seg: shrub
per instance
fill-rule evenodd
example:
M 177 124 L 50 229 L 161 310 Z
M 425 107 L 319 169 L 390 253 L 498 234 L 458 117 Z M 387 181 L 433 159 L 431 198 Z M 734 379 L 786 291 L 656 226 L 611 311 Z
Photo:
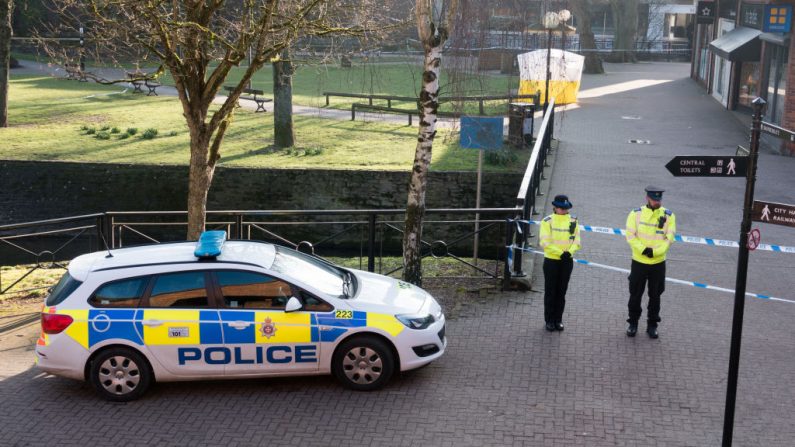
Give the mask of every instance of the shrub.
M 84 125 L 83 124 L 80 128 L 81 131 L 86 131 L 90 128 L 88 126 Z
M 158 134 L 158 130 L 154 128 L 148 128 L 142 133 L 141 138 L 146 139 L 154 139 Z
M 101 132 L 97 132 L 95 138 L 101 140 L 108 140 L 110 139 L 110 135 L 108 132 L 104 131 L 99 131 Z
M 118 139 L 122 140 L 125 139 L 129 138 L 131 136 L 127 133 L 123 133 L 119 135 L 118 134 Z
M 171 131 L 166 135 L 172 137 L 174 136 L 177 136 L 178 134 L 178 132 L 173 130 L 174 131 Z
M 138 130 L 137 128 L 127 128 L 126 133 L 129 135 L 133 135 L 137 134 Z
M 517 161 L 518 157 L 514 151 L 501 149 L 502 150 L 494 150 L 486 151 L 485 157 L 486 163 L 490 165 L 505 166 L 509 165 Z
M 87 136 L 88 135 L 91 135 L 96 133 L 96 129 L 92 128 L 87 128 L 85 132 Z
M 116 134 L 120 133 L 120 129 L 117 127 L 112 127 L 110 131 L 111 134 Z
M 320 155 L 323 153 L 323 149 L 318 147 L 314 148 L 309 148 L 305 150 L 305 155 L 310 156 L 315 156 Z
M 102 131 L 106 131 L 110 130 L 110 126 L 106 125 L 104 125 L 99 129 Z

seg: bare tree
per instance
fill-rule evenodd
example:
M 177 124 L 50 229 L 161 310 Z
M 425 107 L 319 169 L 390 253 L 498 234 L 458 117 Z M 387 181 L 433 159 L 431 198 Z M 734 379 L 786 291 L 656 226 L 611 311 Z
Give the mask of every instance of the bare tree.
M 293 125 L 292 104 L 292 85 L 293 65 L 290 59 L 289 50 L 287 49 L 282 52 L 280 59 L 273 63 L 273 83 L 274 105 L 273 111 L 274 129 L 274 143 L 277 148 L 285 148 L 292 147 L 295 143 L 295 137 Z
M 0 127 L 8 127 L 8 101 L 9 85 L 10 57 L 11 53 L 10 42 L 12 34 L 12 20 L 14 0 L 0 0 Z
M 637 36 L 638 26 L 638 0 L 609 0 L 610 2 L 615 28 L 615 34 L 613 50 L 619 52 L 617 60 L 621 62 L 635 62 L 636 58 L 634 52 L 635 41 Z
M 581 49 L 585 58 L 583 72 L 591 74 L 599 74 L 604 73 L 604 69 L 601 58 L 596 50 L 596 44 L 592 28 L 592 24 L 594 17 L 594 6 L 598 4 L 600 0 L 569 0 L 569 6 L 577 20 L 577 31 L 580 37 L 580 41 Z
M 418 139 L 408 192 L 403 243 L 403 279 L 417 285 L 422 285 L 421 252 L 421 243 L 423 222 L 425 210 L 425 196 L 427 185 L 427 175 L 431 159 L 433 142 L 436 135 L 437 114 L 439 106 L 439 83 L 442 49 L 445 42 L 451 34 L 457 10 L 458 0 L 416 0 L 416 16 L 419 39 L 424 49 L 422 88 L 419 98 L 419 124 Z
M 221 155 L 221 145 L 234 117 L 236 103 L 252 77 L 260 68 L 290 46 L 315 37 L 349 36 L 370 37 L 389 28 L 383 26 L 385 13 L 375 0 L 152 0 L 53 0 L 65 22 L 73 29 L 85 24 L 94 37 L 91 42 L 94 55 L 108 57 L 134 53 L 141 47 L 161 64 L 159 74 L 167 70 L 173 79 L 190 134 L 190 149 L 187 238 L 195 240 L 204 229 L 206 220 L 206 203 L 214 172 Z M 226 99 L 211 112 L 210 106 L 232 70 L 245 60 L 250 50 L 252 58 Z

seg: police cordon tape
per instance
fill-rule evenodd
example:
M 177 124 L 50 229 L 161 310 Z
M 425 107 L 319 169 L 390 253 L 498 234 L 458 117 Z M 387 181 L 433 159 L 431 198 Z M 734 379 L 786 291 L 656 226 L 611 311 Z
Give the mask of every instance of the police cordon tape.
M 735 241 L 723 240 L 691 236 L 683 236 L 676 233 L 675 240 L 681 242 L 704 245 L 728 247 L 739 248 L 739 243 Z M 583 225 L 578 225 L 582 231 L 606 234 L 621 235 L 625 236 L 625 230 L 618 228 L 614 228 Z M 795 254 L 795 247 L 766 244 L 760 244 L 756 249 L 761 250 L 785 253 L 791 253 Z M 514 220 L 514 222 L 538 225 L 541 221 L 527 220 Z
M 666 277 L 667 282 L 691 286 L 693 287 L 711 290 L 734 294 L 736 290 L 714 286 L 706 284 Z M 580 259 L 573 258 L 573 261 L 579 264 L 625 273 L 630 273 L 631 270 L 602 264 Z M 508 262 L 511 269 L 513 265 L 513 250 L 517 249 L 526 252 L 543 255 L 545 254 L 541 251 L 513 246 L 506 246 L 507 250 Z M 768 300 L 785 302 L 795 304 L 795 300 L 780 298 L 756 293 L 746 292 L 745 295 L 751 297 Z

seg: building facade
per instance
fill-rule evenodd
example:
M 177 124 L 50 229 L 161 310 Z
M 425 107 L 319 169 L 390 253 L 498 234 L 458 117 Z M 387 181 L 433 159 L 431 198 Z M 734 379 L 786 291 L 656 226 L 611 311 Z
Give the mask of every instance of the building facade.
M 761 97 L 768 102 L 763 120 L 795 131 L 795 66 L 790 55 L 795 54 L 795 42 L 792 38 L 792 17 L 795 1 L 747 0 L 714 0 L 710 1 L 698 1 L 696 6 L 697 26 L 691 70 L 691 77 L 702 85 L 713 97 L 729 110 L 751 110 L 751 103 L 755 97 Z M 762 144 L 783 154 L 795 156 L 795 144 L 764 135 Z

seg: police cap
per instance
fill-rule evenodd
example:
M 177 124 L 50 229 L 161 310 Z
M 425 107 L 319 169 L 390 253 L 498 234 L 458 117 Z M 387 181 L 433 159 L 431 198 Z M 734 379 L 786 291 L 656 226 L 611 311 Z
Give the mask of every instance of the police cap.
M 564 209 L 569 209 L 573 206 L 566 195 L 556 195 L 552 203 L 553 206 Z
M 649 185 L 645 189 L 647 196 L 653 200 L 658 201 L 662 200 L 662 196 L 664 191 L 664 189 L 654 186 Z

